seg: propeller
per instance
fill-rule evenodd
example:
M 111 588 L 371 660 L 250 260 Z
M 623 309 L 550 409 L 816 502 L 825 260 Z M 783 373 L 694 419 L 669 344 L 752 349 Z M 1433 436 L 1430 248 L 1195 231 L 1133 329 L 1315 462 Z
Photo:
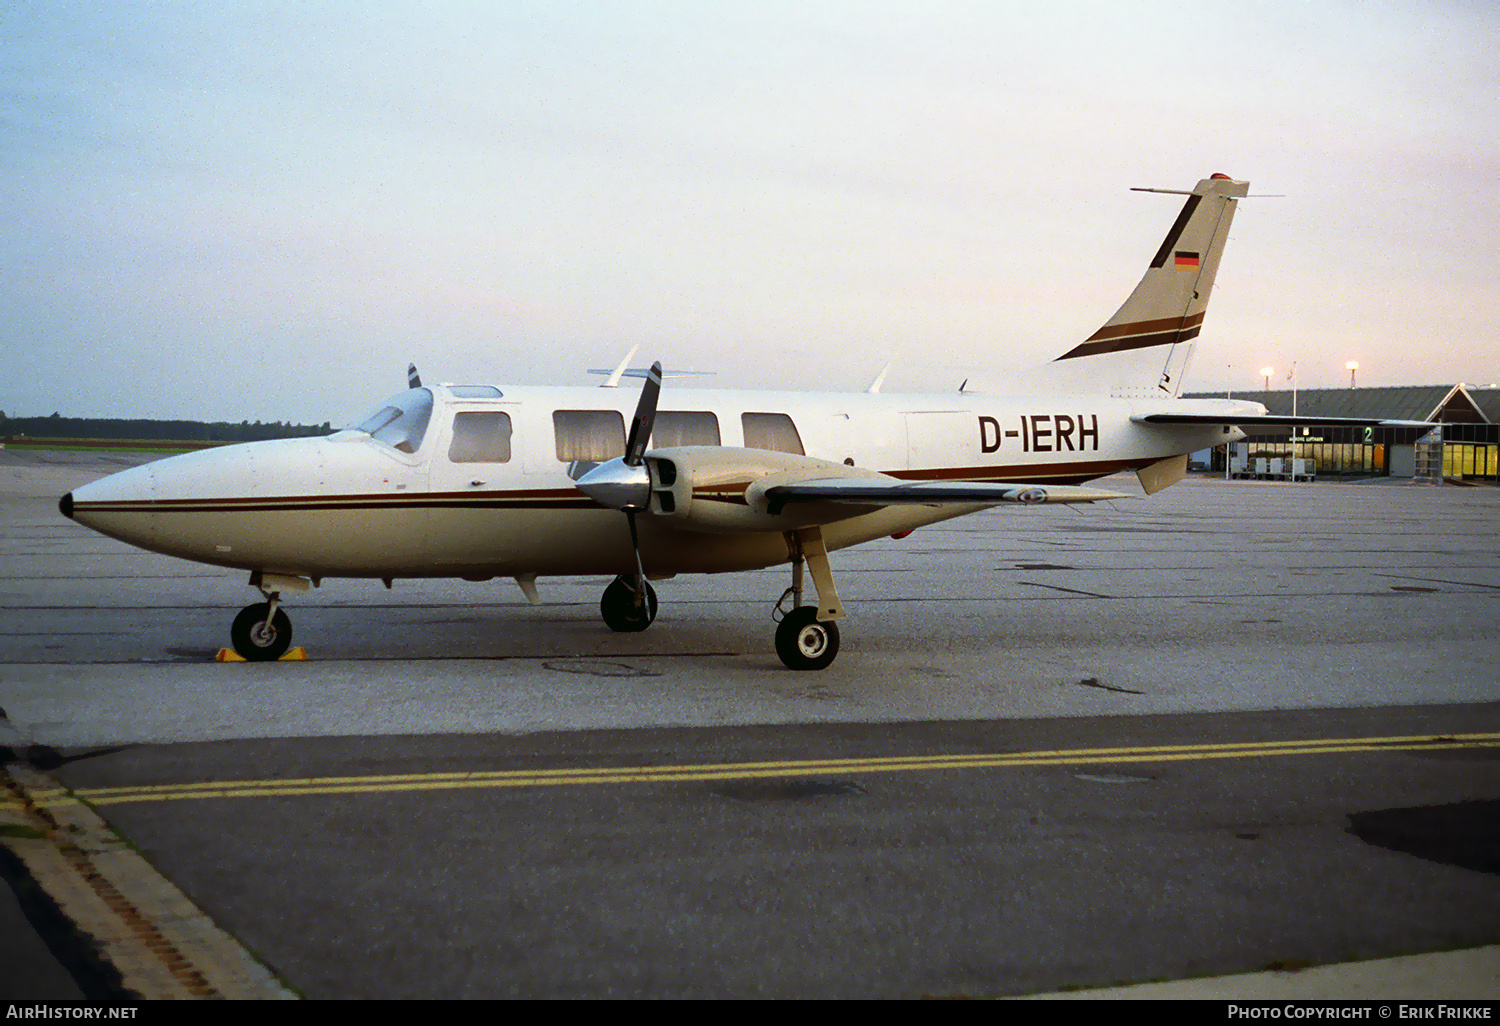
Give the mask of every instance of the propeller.
M 641 558 L 636 514 L 648 508 L 651 494 L 650 473 L 644 462 L 644 454 L 650 438 L 662 381 L 661 362 L 654 362 L 647 374 L 628 434 L 624 456 L 602 463 L 578 479 L 576 484 L 579 489 L 603 505 L 622 510 L 626 515 L 637 570 L 634 586 L 637 609 L 645 610 L 647 602 L 645 575 Z

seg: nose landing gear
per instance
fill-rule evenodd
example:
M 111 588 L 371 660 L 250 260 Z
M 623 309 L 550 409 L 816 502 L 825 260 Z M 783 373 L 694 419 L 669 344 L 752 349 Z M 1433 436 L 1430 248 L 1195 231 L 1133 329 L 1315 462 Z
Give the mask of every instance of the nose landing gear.
M 280 590 L 307 592 L 312 587 L 312 581 L 301 577 L 256 572 L 251 575 L 249 584 L 260 589 L 268 601 L 250 605 L 241 610 L 231 625 L 231 640 L 234 651 L 248 661 L 270 661 L 280 659 L 288 650 L 292 637 L 292 629 L 289 618 L 280 605 Z
M 272 592 L 268 602 L 249 605 L 237 615 L 231 626 L 231 639 L 234 650 L 248 661 L 269 661 L 279 659 L 287 650 L 291 642 L 292 630 L 288 615 L 279 606 L 279 593 Z

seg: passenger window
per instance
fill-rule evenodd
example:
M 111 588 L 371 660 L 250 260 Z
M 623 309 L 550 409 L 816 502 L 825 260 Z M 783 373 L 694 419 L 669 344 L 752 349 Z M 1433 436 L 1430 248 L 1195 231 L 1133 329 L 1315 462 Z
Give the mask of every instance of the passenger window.
M 745 447 L 805 455 L 804 449 L 796 428 L 789 415 L 774 413 L 745 413 L 741 415 Z
M 716 415 L 711 412 L 679 411 L 662 411 L 657 413 L 652 432 L 653 447 L 668 447 L 694 445 L 717 446 L 721 444 L 719 426 Z
M 602 462 L 624 455 L 625 447 L 624 417 L 617 411 L 561 410 L 553 413 L 557 460 L 569 463 L 580 461 Z
M 510 461 L 512 427 L 509 415 L 501 411 L 478 411 L 474 412 L 460 412 L 455 415 L 449 457 L 454 463 L 502 463 Z

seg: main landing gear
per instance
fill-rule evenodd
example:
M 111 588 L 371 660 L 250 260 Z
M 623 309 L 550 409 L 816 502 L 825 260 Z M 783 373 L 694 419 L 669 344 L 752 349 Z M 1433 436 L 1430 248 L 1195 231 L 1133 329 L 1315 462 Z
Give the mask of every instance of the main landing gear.
M 790 598 L 792 607 L 781 616 L 775 635 L 776 652 L 785 666 L 793 670 L 821 670 L 832 664 L 839 651 L 840 637 L 836 621 L 843 618 L 845 614 L 831 575 L 826 547 L 819 527 L 810 527 L 785 534 L 792 557 L 793 580 L 777 606 L 777 614 Z M 811 574 L 819 600 L 816 606 L 803 605 L 804 565 Z
M 783 664 L 793 670 L 821 670 L 832 664 L 840 649 L 840 636 L 837 623 L 845 614 L 831 575 L 825 542 L 818 526 L 785 533 L 791 557 L 793 580 L 777 605 L 773 618 L 779 621 L 775 634 L 776 651 Z M 656 594 L 648 582 L 640 580 L 642 591 L 637 592 L 636 577 L 623 575 L 615 578 L 604 591 L 600 603 L 601 618 L 616 632 L 642 632 L 654 621 L 658 607 Z M 811 575 L 818 599 L 818 605 L 803 605 L 805 569 Z
M 657 597 L 649 582 L 642 580 L 644 604 L 642 600 L 642 593 L 637 592 L 634 577 L 623 575 L 616 577 L 605 590 L 601 598 L 600 607 L 602 618 L 614 632 L 637 632 L 645 630 L 654 621 L 658 606 Z

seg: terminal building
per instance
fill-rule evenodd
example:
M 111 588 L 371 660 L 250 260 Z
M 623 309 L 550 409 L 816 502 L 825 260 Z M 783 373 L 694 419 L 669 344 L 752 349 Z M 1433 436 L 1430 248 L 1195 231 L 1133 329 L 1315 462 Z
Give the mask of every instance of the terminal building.
M 1500 485 L 1500 388 L 1461 384 L 1447 385 L 1244 392 L 1233 397 L 1261 402 L 1274 414 L 1305 417 L 1360 418 L 1433 422 L 1432 428 L 1304 426 L 1264 430 L 1232 445 L 1194 454 L 1192 461 L 1199 469 L 1226 473 L 1232 476 L 1283 478 L 1363 478 L 1385 476 L 1455 483 Z M 1187 398 L 1219 398 L 1221 393 L 1198 393 Z

